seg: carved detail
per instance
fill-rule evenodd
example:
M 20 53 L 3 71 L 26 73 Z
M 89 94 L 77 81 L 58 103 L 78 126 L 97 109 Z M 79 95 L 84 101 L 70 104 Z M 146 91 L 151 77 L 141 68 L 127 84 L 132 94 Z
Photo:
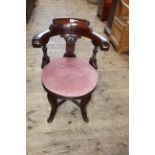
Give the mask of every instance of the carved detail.
M 80 36 L 73 34 L 65 34 L 67 35 L 62 35 L 62 38 L 63 36 L 66 42 L 66 54 L 65 52 L 64 57 L 76 57 L 75 53 L 74 55 L 75 47 L 75 42 L 76 42 L 79 37 L 80 39 Z
M 47 48 L 45 44 L 42 48 L 43 52 L 42 62 L 41 67 L 42 68 L 50 62 L 50 59 L 48 55 L 47 54 Z
M 98 51 L 98 46 L 95 46 L 93 50 L 93 54 L 89 61 L 90 66 L 91 64 L 95 69 L 99 68 L 97 66 L 97 62 L 96 55 Z

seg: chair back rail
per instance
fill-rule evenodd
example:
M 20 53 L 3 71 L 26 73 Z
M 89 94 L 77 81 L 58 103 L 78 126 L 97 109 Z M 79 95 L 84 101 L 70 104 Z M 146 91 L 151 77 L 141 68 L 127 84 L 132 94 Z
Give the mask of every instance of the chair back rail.
M 37 34 L 33 37 L 32 42 L 33 47 L 38 48 L 42 47 L 43 53 L 42 63 L 41 67 L 43 68 L 44 66 L 50 62 L 49 56 L 47 54 L 47 49 L 46 45 L 51 37 L 58 35 L 59 35 L 65 39 L 66 43 L 66 53 L 63 55 L 66 57 L 74 57 L 76 56 L 74 52 L 75 48 L 75 44 L 78 38 L 82 37 L 86 37 L 90 39 L 91 39 L 92 43 L 94 46 L 93 54 L 89 61 L 90 65 L 91 64 L 96 70 L 97 68 L 96 56 L 97 52 L 99 46 L 101 50 L 107 51 L 109 48 L 109 43 L 105 38 L 98 34 L 94 32 L 90 26 L 90 25 L 89 21 L 83 19 L 71 18 L 55 18 L 57 19 L 53 19 L 53 23 L 50 25 L 49 29 Z

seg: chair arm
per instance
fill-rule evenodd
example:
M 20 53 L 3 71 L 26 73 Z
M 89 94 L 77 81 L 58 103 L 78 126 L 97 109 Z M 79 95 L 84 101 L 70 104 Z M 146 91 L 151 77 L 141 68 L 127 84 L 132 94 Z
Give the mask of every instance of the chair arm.
M 46 30 L 37 34 L 33 37 L 32 42 L 33 47 L 37 48 L 41 48 L 40 47 L 47 44 L 49 40 L 50 37 L 55 35 L 55 32 L 48 29 L 49 30 Z M 98 34 L 94 32 L 92 32 L 92 33 L 89 37 L 91 40 L 92 38 L 92 41 L 95 46 L 99 46 L 101 50 L 103 50 L 107 51 L 109 49 L 110 45 L 109 44 L 109 40 L 108 42 L 105 38 Z
M 40 48 L 42 46 L 47 44 L 51 35 L 51 31 L 49 29 L 47 30 L 46 30 L 35 35 L 32 40 L 32 46 L 36 48 Z
M 100 50 L 108 51 L 110 47 L 110 44 L 108 40 L 95 32 L 92 32 L 93 37 L 93 41 L 92 41 L 94 45 L 101 47 L 100 48 Z

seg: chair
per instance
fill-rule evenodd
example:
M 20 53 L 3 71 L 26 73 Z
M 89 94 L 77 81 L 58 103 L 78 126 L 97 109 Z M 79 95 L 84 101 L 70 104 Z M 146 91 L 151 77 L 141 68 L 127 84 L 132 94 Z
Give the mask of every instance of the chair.
M 53 20 L 53 22 L 50 26 L 49 29 L 43 32 L 39 33 L 33 37 L 32 42 L 33 47 L 38 48 L 42 47 L 43 53 L 41 68 L 42 68 L 42 84 L 44 88 L 47 93 L 47 97 L 49 102 L 51 106 L 51 112 L 49 117 L 47 121 L 52 122 L 56 114 L 58 107 L 62 104 L 67 100 L 71 100 L 74 103 L 80 107 L 81 113 L 84 121 L 87 122 L 89 121 L 86 111 L 86 107 L 89 102 L 91 98 L 92 93 L 95 89 L 97 81 L 97 71 L 96 73 L 97 66 L 96 55 L 98 51 L 98 46 L 102 50 L 108 51 L 109 47 L 109 43 L 106 39 L 94 32 L 90 27 L 89 21 L 81 19 L 74 18 L 58 18 Z M 66 51 L 64 57 L 55 59 L 51 61 L 47 53 L 47 49 L 46 45 L 51 37 L 55 36 L 59 35 L 65 39 L 66 43 Z M 75 48 L 75 43 L 81 36 L 89 38 L 92 42 L 94 46 L 93 53 L 88 63 L 87 61 L 77 58 L 74 52 Z M 58 99 L 60 100 L 58 103 Z

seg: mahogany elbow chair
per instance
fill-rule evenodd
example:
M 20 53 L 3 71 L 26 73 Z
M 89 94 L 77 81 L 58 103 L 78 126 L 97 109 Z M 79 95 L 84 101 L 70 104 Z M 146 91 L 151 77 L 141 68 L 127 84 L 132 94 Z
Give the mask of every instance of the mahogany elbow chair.
M 52 122 L 56 114 L 58 107 L 62 104 L 67 100 L 71 100 L 74 103 L 80 107 L 81 113 L 84 121 L 87 122 L 89 121 L 86 111 L 86 107 L 89 102 L 91 98 L 92 92 L 95 90 L 97 81 L 97 64 L 96 55 L 99 49 L 107 51 L 109 48 L 109 42 L 105 38 L 94 32 L 90 26 L 89 21 L 81 19 L 73 18 L 56 18 L 50 26 L 48 30 L 37 34 L 33 37 L 32 42 L 33 47 L 38 48 L 42 47 L 43 53 L 41 68 L 42 68 L 42 84 L 44 88 L 47 93 L 47 97 L 49 102 L 51 106 L 51 112 L 49 117 L 47 121 Z M 51 61 L 47 53 L 47 49 L 46 45 L 51 37 L 55 36 L 59 35 L 65 39 L 66 43 L 66 51 L 64 57 L 56 59 Z M 87 61 L 77 58 L 74 52 L 75 48 L 75 44 L 76 40 L 82 36 L 91 39 L 92 43 L 94 46 L 93 53 L 88 63 Z M 58 102 L 58 100 L 59 99 L 62 101 Z

